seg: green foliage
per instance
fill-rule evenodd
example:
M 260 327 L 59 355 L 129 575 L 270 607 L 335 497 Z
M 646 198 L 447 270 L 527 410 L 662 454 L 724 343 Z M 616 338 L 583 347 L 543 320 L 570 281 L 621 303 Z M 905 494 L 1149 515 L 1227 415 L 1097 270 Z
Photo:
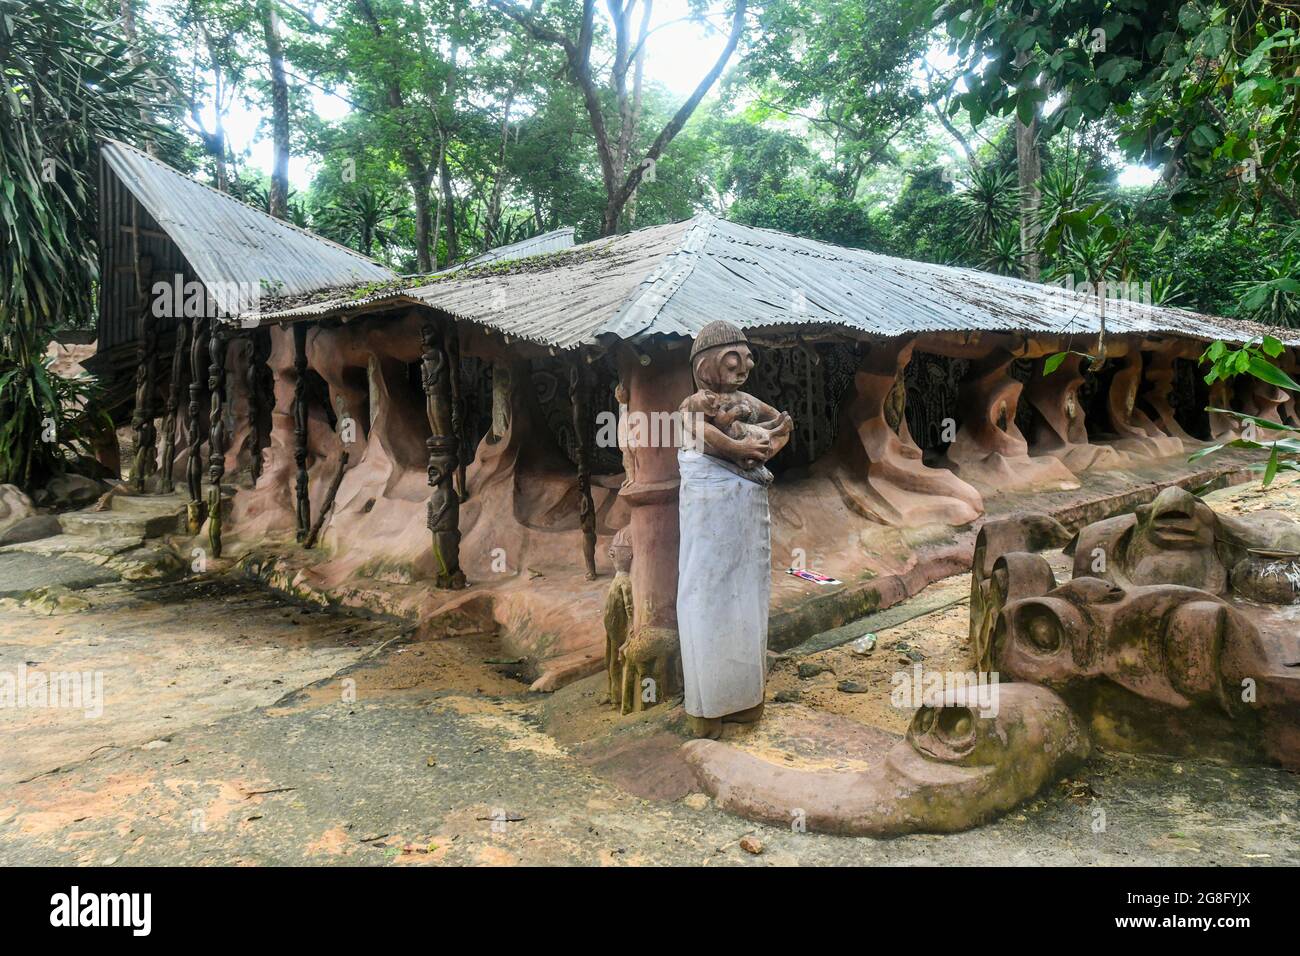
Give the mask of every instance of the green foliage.
M 1014 170 L 983 164 L 971 171 L 969 188 L 961 194 L 961 200 L 970 215 L 970 224 L 966 233 L 970 240 L 980 245 L 988 244 L 1005 233 L 1016 222 L 1019 210 L 1020 194 Z
M 85 213 L 94 207 L 95 138 L 102 135 L 131 140 L 146 132 L 161 138 L 162 130 L 148 128 L 140 110 L 152 97 L 145 68 L 130 67 L 125 46 L 99 4 L 64 0 L 37 3 L 0 0 L 0 65 L 7 80 L 0 99 L 0 317 L 0 481 L 31 487 L 66 465 L 57 442 L 41 441 L 42 422 L 53 419 L 62 437 L 75 438 L 76 402 L 86 397 L 82 386 L 64 384 L 50 375 L 43 356 L 55 326 L 92 313 L 92 296 L 97 270 L 93 218 Z
M 1300 13 L 1287 5 L 1274 3 L 1221 5 L 1203 0 L 1116 0 L 1043 4 L 1037 0 L 951 0 L 936 12 L 965 68 L 966 92 L 953 100 L 953 109 L 966 108 L 976 126 L 988 115 L 1040 116 L 1046 137 L 1104 118 L 1117 124 L 1116 146 L 1131 159 L 1163 167 L 1177 186 L 1171 201 L 1182 211 L 1213 203 L 1254 206 L 1276 201 L 1295 214 L 1300 153 L 1293 119 L 1300 52 Z M 1044 115 L 1048 89 L 1059 102 Z
M 1201 356 L 1201 363 L 1209 363 L 1210 369 L 1204 377 L 1207 384 L 1229 380 L 1240 375 L 1248 375 L 1281 389 L 1300 392 L 1300 384 L 1272 362 L 1286 350 L 1281 342 L 1270 336 L 1262 336 L 1234 349 L 1225 342 L 1215 340 Z M 1193 461 L 1228 447 L 1268 452 L 1266 461 L 1253 467 L 1263 474 L 1263 484 L 1266 488 L 1281 470 L 1300 471 L 1300 441 L 1294 439 L 1292 430 L 1283 424 L 1229 409 L 1210 407 L 1208 411 L 1234 417 L 1246 426 L 1241 437 L 1230 441 L 1209 446 L 1194 453 L 1188 460 Z M 1282 434 L 1286 436 L 1262 441 L 1257 437 L 1261 428 L 1267 433 Z

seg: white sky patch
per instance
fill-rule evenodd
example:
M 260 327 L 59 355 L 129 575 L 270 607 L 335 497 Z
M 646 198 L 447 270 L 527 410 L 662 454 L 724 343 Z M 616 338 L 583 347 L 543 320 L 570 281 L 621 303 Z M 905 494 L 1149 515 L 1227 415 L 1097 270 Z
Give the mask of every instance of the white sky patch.
M 1122 169 L 1117 178 L 1118 185 L 1126 187 L 1148 187 L 1155 183 L 1160 177 L 1160 170 L 1134 164 L 1128 164 Z

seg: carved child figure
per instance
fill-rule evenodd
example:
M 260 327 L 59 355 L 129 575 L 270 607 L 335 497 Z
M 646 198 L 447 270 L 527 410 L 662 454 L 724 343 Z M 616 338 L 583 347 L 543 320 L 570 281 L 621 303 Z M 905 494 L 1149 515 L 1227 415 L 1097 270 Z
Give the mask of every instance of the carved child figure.
M 788 413 L 779 413 L 767 420 L 761 419 L 759 409 L 743 393 L 733 392 L 719 393 L 703 387 L 687 398 L 680 407 L 687 430 L 700 442 L 700 450 L 707 450 L 703 444 L 707 439 L 695 433 L 695 426 L 702 420 L 742 447 L 752 441 L 769 447 L 773 439 L 788 439 L 793 423 Z M 765 457 L 748 456 L 733 460 L 742 470 L 751 471 L 763 464 Z
M 623 650 L 629 634 L 633 618 L 633 594 L 630 572 L 633 555 L 630 532 L 630 528 L 625 527 L 616 534 L 608 552 L 616 573 L 607 594 L 604 612 L 604 623 L 607 641 L 606 650 L 606 664 L 610 700 L 616 707 L 621 704 L 623 681 Z

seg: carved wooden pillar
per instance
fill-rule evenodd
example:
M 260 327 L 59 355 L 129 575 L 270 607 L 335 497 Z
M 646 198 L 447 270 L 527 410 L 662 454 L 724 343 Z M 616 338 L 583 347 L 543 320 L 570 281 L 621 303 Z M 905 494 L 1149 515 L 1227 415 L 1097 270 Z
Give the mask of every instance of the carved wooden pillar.
M 685 348 L 672 352 L 651 345 L 641 354 L 628 349 L 619 355 L 620 392 L 627 397 L 625 462 L 628 474 L 619 494 L 629 507 L 629 523 L 632 551 L 633 622 L 625 650 L 627 666 L 650 672 L 656 661 L 667 670 L 668 687 L 656 687 L 651 695 L 640 692 L 621 702 L 624 712 L 644 709 L 681 693 L 680 654 L 676 606 L 677 598 L 679 536 L 677 447 L 655 440 L 655 413 L 673 414 L 694 388 Z
M 215 318 L 209 338 L 210 360 L 208 383 L 210 400 L 209 413 L 209 467 L 208 516 L 209 540 L 212 556 L 218 559 L 221 555 L 222 541 L 221 485 L 225 468 L 225 438 L 224 407 L 225 356 L 229 337 L 220 329 L 219 321 Z
M 205 516 L 202 495 L 202 476 L 200 414 L 205 377 L 203 364 L 208 332 L 205 321 L 201 316 L 194 316 L 191 327 L 189 404 L 187 410 L 187 425 L 188 455 L 186 476 L 189 499 L 187 506 L 187 527 L 191 535 L 197 535 Z
M 161 492 L 168 494 L 174 493 L 174 466 L 177 419 L 180 404 L 181 380 L 185 366 L 188 326 L 183 317 L 177 317 L 175 329 L 175 343 L 173 353 L 168 395 L 166 402 L 163 430 L 163 445 L 161 465 Z
M 246 372 L 246 381 L 249 400 L 249 415 L 250 474 L 252 485 L 256 485 L 261 475 L 263 438 L 260 426 L 262 414 L 274 407 L 274 396 L 267 387 L 269 348 L 269 337 L 264 330 L 256 329 L 250 335 L 249 365 Z
M 448 365 L 448 374 L 451 408 L 451 430 L 457 442 L 456 493 L 460 502 L 467 500 L 468 494 L 466 479 L 467 460 L 473 454 L 466 446 L 463 424 L 463 402 L 461 392 L 461 371 L 459 337 L 457 326 L 453 323 L 447 327 L 444 342 Z
M 132 484 L 137 492 L 144 492 L 147 478 L 156 468 L 157 434 L 154 422 L 154 402 L 156 387 L 157 321 L 147 295 L 152 272 L 152 258 L 138 254 L 139 238 L 136 226 L 136 242 L 137 254 L 135 269 L 139 315 L 137 323 L 137 359 L 135 405 L 132 421 L 135 444 Z
M 456 470 L 459 446 L 453 427 L 449 361 L 439 329 L 430 321 L 422 326 L 422 382 L 426 397 L 426 411 L 431 431 L 426 443 L 428 451 L 428 480 L 432 490 L 428 505 L 428 528 L 432 534 L 434 554 L 437 568 L 435 585 L 440 588 L 460 588 L 465 586 L 465 578 L 459 564 L 459 501 L 454 487 L 453 476 Z
M 571 365 L 569 388 L 575 434 L 575 456 L 576 460 L 580 523 L 583 534 L 583 552 L 587 580 L 593 580 L 597 577 L 595 560 L 596 540 L 595 513 L 590 484 L 590 441 L 591 437 L 590 392 L 590 375 L 584 355 L 580 352 Z
M 295 380 L 293 404 L 294 432 L 295 441 L 294 456 L 297 469 L 296 486 L 296 511 L 297 519 L 296 540 L 301 543 L 309 533 L 311 505 L 309 495 L 309 481 L 307 468 L 308 446 L 308 414 L 306 390 L 307 361 L 306 348 L 307 327 L 303 322 L 293 325 Z

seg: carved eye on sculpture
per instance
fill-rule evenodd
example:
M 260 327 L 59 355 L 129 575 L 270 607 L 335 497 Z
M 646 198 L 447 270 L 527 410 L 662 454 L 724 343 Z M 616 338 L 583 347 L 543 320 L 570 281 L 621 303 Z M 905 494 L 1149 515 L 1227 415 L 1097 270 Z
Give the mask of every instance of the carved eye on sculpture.
M 971 754 L 977 745 L 978 732 L 976 716 L 968 706 L 947 705 L 939 707 L 926 706 L 919 709 L 915 715 L 908 735 L 914 748 L 923 753 L 942 761 L 953 762 L 959 761 Z
M 1041 605 L 1027 605 L 1018 615 L 1016 631 L 1024 636 L 1033 649 L 1042 654 L 1055 654 L 1060 650 L 1064 640 L 1063 630 L 1059 621 L 1051 611 Z
M 935 724 L 935 734 L 956 750 L 969 750 L 975 743 L 975 718 L 970 709 L 966 707 L 946 707 L 939 711 Z

